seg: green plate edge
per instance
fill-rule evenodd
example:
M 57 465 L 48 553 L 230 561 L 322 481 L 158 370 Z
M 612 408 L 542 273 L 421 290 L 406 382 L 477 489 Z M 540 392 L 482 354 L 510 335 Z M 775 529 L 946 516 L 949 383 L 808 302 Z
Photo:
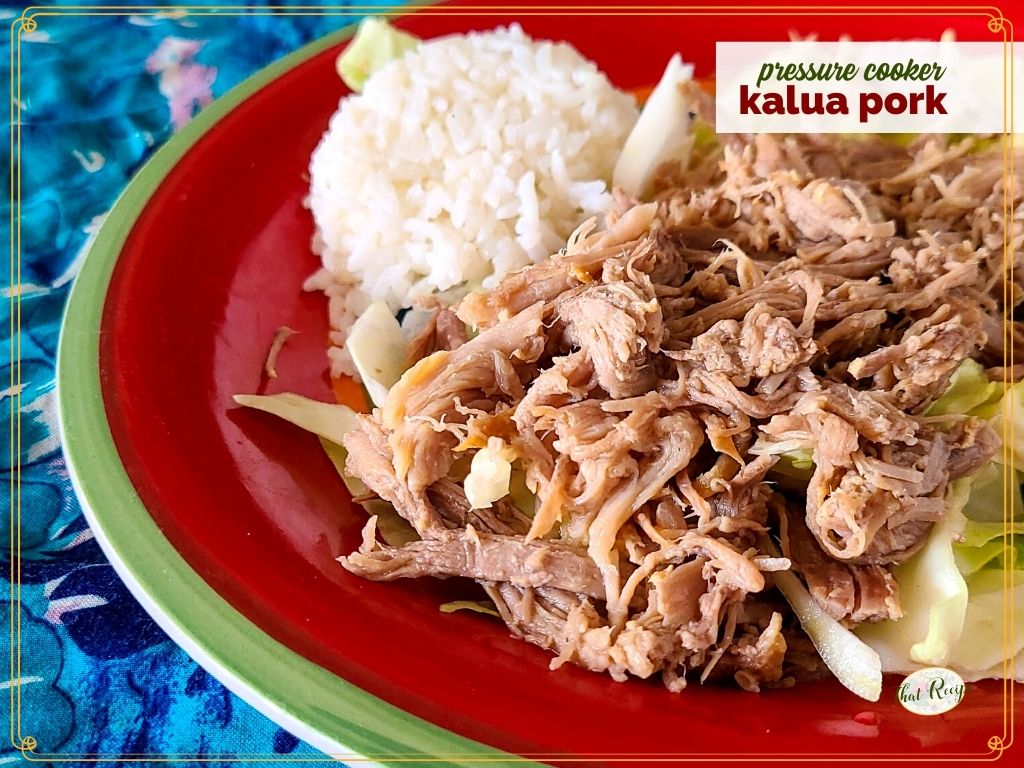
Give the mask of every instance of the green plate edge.
M 154 154 L 127 186 L 107 216 L 72 287 L 62 327 L 57 356 L 57 394 L 62 442 L 71 478 L 86 517 L 107 557 L 127 586 L 169 636 L 241 698 L 306 741 L 338 759 L 370 758 L 379 764 L 396 765 L 413 760 L 422 765 L 516 764 L 539 765 L 449 732 L 384 701 L 311 662 L 270 637 L 230 605 L 189 566 L 160 531 L 134 489 L 113 442 L 102 399 L 99 366 L 100 328 L 104 301 L 118 256 L 138 216 L 171 169 L 213 125 L 261 87 L 314 55 L 352 36 L 354 24 L 311 42 L 246 79 L 203 110 Z M 39 752 L 32 759 L 49 757 Z

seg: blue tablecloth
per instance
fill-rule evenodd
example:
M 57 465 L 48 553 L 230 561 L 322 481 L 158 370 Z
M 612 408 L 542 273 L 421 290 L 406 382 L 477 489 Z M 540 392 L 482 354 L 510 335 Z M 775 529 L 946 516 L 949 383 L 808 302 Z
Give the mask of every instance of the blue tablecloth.
M 0 271 L 3 295 L 1 398 L 7 436 L 19 393 L 9 385 L 16 347 L 10 333 L 11 295 L 20 290 L 21 436 L 20 602 L 5 599 L 0 640 L 7 658 L 10 624 L 21 617 L 20 732 L 35 737 L 41 753 L 134 755 L 263 753 L 315 757 L 318 753 L 238 699 L 186 655 L 147 616 L 114 573 L 86 525 L 68 479 L 59 441 L 54 386 L 54 359 L 64 304 L 90 239 L 117 195 L 148 156 L 199 110 L 253 72 L 316 37 L 350 22 L 352 17 L 280 14 L 221 17 L 178 14 L 44 17 L 34 31 L 22 34 L 21 237 L 20 277 Z M 10 575 L 10 505 L 14 458 L 4 438 L 2 510 L 4 579 Z M 4 674 L 0 703 L 5 723 L 10 718 L 12 681 Z M 21 754 L 4 738 L 0 763 L 21 761 Z M 0 8 L 7 23 L 20 16 L 21 7 Z M 10 205 L 1 220 L 8 227 Z

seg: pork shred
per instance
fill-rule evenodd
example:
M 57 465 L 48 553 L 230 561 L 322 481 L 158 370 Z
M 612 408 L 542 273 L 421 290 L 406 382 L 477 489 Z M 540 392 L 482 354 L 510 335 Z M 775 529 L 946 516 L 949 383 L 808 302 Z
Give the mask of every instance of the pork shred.
M 367 579 L 466 578 L 480 583 L 512 634 L 551 651 L 553 669 L 570 662 L 615 678 L 658 678 L 674 692 L 690 681 L 729 678 L 750 692 L 819 674 L 822 666 L 766 571 L 792 569 L 827 613 L 849 626 L 901 617 L 900 594 L 891 568 L 915 554 L 942 515 L 948 483 L 982 468 L 1000 447 L 994 431 L 979 418 L 926 415 L 962 361 L 972 358 L 996 374 L 1018 371 L 1003 360 L 1024 343 L 1024 327 L 1002 325 L 1024 299 L 1023 268 L 1011 272 L 1003 254 L 1024 251 L 1024 178 L 1004 190 L 1001 152 L 925 135 L 905 147 L 878 138 L 721 136 L 718 146 L 695 153 L 687 167 L 662 168 L 654 198 L 642 204 L 617 191 L 604 221 L 586 221 L 557 254 L 437 313 L 409 350 L 415 361 L 378 409 L 347 437 L 348 470 L 410 523 L 419 539 L 398 548 L 380 543 L 370 522 L 359 550 L 341 559 L 344 568 Z M 474 454 L 496 439 L 514 459 L 514 478 L 531 491 L 473 510 L 462 485 Z M 779 540 L 782 557 L 758 549 L 766 534 Z

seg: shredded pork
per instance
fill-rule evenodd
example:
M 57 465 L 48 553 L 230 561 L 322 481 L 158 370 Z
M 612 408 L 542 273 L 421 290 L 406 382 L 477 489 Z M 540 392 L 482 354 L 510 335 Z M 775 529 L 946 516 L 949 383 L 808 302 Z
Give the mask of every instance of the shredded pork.
M 347 437 L 348 470 L 408 521 L 421 539 L 397 548 L 379 544 L 370 528 L 360 550 L 340 560 L 347 570 L 371 580 L 465 577 L 481 583 L 511 632 L 556 654 L 551 666 L 574 663 L 621 680 L 657 676 L 674 692 L 691 680 L 730 677 L 749 691 L 817 673 L 813 651 L 764 572 L 792 568 L 824 611 L 848 625 L 900 617 L 902 610 L 892 567 L 915 553 L 943 513 L 948 482 L 978 470 L 999 447 L 988 423 L 968 417 L 925 415 L 961 362 L 971 357 L 1001 376 L 1008 344 L 1019 354 L 1024 333 L 1016 323 L 1003 335 L 1003 321 L 1024 298 L 1020 263 L 1009 285 L 1004 251 L 1020 255 L 1024 229 L 1020 178 L 1011 199 L 1004 187 L 1001 152 L 924 135 L 905 147 L 878 138 L 728 136 L 683 167 L 663 167 L 654 199 L 642 205 L 618 192 L 604 222 L 587 221 L 553 257 L 439 312 L 409 351 L 417 362 L 391 390 L 386 403 Z M 505 496 L 488 509 L 472 509 L 461 487 L 471 458 L 495 437 L 508 448 L 530 501 Z M 765 533 L 780 539 L 782 558 L 757 548 Z

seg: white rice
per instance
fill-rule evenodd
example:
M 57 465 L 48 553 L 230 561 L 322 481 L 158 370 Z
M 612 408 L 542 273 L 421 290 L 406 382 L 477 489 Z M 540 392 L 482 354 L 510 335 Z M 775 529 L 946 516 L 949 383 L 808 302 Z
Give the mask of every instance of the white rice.
M 496 283 L 504 274 L 541 260 L 559 249 L 580 221 L 609 207 L 608 183 L 621 147 L 638 116 L 634 98 L 614 88 L 600 71 L 567 43 L 534 42 L 515 25 L 492 32 L 455 36 L 428 41 L 372 75 L 362 94 L 343 99 L 312 159 L 310 205 L 318 229 L 313 244 L 325 267 L 308 281 L 307 288 L 325 290 L 329 297 L 333 348 L 330 353 L 334 375 L 353 372 L 342 346 L 350 324 L 373 299 L 385 299 L 394 311 L 410 306 L 418 295 L 448 291 L 455 294 Z

